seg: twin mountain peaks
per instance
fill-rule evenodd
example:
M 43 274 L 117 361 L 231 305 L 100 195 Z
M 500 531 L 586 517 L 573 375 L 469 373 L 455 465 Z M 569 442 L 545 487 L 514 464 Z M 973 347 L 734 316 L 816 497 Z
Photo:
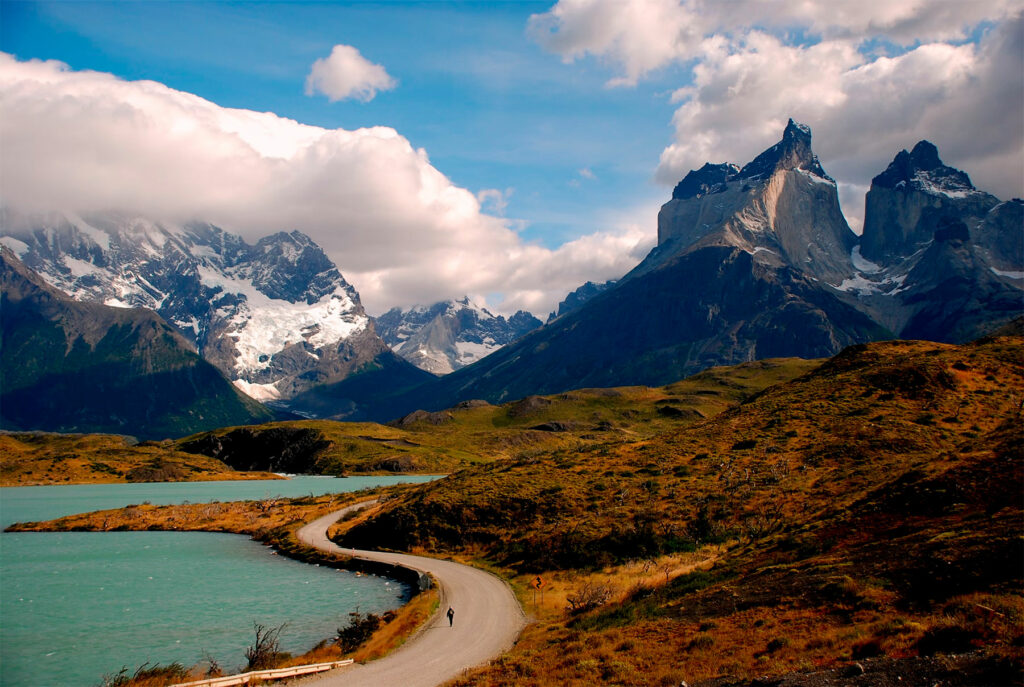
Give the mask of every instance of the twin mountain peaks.
M 1024 313 L 1024 201 L 999 199 L 974 187 L 966 173 L 943 164 L 935 146 L 925 140 L 899 154 L 870 184 L 862 236 L 852 232 L 840 209 L 837 189 L 811 148 L 811 129 L 790 119 L 779 142 L 744 165 L 709 163 L 683 177 L 658 215 L 658 244 L 634 270 L 615 282 L 585 285 L 567 297 L 545 324 L 523 311 L 506 320 L 468 298 L 368 317 L 355 291 L 317 244 L 299 232 L 274 234 L 253 244 L 210 224 L 172 225 L 115 213 L 84 217 L 64 213 L 28 216 L 6 207 L 0 216 L 3 279 L 0 419 L 5 429 L 122 432 L 155 437 L 268 418 L 271 414 L 247 397 L 308 417 L 386 420 L 419 408 L 435 411 L 472 398 L 498 402 L 581 387 L 665 384 L 712 366 L 770 357 L 824 357 L 854 343 L 895 338 L 961 342 L 983 335 Z M 151 390 L 199 378 L 232 381 L 185 384 L 201 402 L 176 400 L 193 411 L 170 421 Z M 97 410 L 91 413 L 68 412 L 68 389 L 84 383 Z M 124 385 L 103 390 L 102 371 L 115 370 Z

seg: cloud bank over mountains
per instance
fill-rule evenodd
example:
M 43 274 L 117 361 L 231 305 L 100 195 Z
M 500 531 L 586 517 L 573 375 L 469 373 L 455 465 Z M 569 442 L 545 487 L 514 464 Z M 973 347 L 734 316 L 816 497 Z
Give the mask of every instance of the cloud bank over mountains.
M 329 129 L 306 125 L 270 113 L 228 108 L 153 81 L 127 81 L 106 73 L 73 70 L 58 61 L 21 61 L 0 52 L 0 126 L 2 202 L 25 212 L 72 211 L 79 213 L 116 209 L 170 222 L 209 221 L 253 240 L 277 231 L 301 230 L 319 243 L 359 291 L 370 312 L 473 294 L 503 293 L 502 312 L 522 308 L 545 314 L 568 292 L 588 279 L 615 278 L 634 266 L 653 244 L 653 227 L 624 226 L 577 239 L 553 250 L 523 242 L 513 229 L 514 221 L 485 214 L 475 193 L 455 185 L 430 163 L 427 154 L 391 128 Z
M 1013 0 L 932 1 L 918 0 L 842 0 L 824 3 L 757 0 L 706 3 L 699 0 L 561 0 L 547 12 L 530 18 L 528 32 L 540 45 L 570 62 L 589 55 L 609 63 L 618 74 L 607 82 L 608 87 L 632 86 L 657 69 L 680 65 L 693 78 L 670 96 L 679 106 L 673 118 L 674 140 L 662 153 L 655 177 L 669 185 L 706 161 L 743 163 L 772 142 L 789 117 L 811 124 L 815 133 L 815 148 L 827 170 L 843 184 L 859 184 L 861 195 L 882 161 L 924 137 L 935 142 L 951 164 L 968 170 L 977 185 L 1004 198 L 1021 195 L 1024 130 L 1019 124 L 1024 101 L 1024 26 L 1021 3 Z M 846 209 L 856 216 L 864 209 L 846 202 Z M 846 188 L 848 200 L 859 197 Z

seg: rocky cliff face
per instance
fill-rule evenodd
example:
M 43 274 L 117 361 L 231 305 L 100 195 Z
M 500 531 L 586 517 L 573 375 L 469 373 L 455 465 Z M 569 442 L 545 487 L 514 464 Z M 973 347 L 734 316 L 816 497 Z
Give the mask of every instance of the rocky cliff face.
M 85 218 L 69 215 L 25 217 L 6 210 L 2 218 L 1 240 L 50 283 L 78 300 L 120 307 L 147 307 L 168 320 L 240 389 L 260 400 L 282 403 L 318 384 L 337 382 L 391 354 L 361 306 L 358 295 L 314 241 L 299 232 L 281 233 L 263 238 L 254 245 L 215 226 L 199 223 L 177 226 L 112 213 Z
M 1024 204 L 1018 199 L 1002 202 L 990 194 L 975 189 L 966 173 L 943 164 L 934 145 L 922 140 L 909 152 L 901 151 L 881 174 L 875 177 L 866 198 L 864 233 L 853 254 L 854 274 L 836 287 L 856 295 L 862 309 L 901 338 L 919 338 L 947 342 L 964 342 L 977 337 L 1020 314 L 1024 304 Z
M 913 254 L 930 241 L 942 218 L 955 216 L 970 226 L 976 225 L 1000 202 L 993 196 L 975 189 L 966 173 L 943 164 L 933 143 L 922 140 L 909 152 L 902 150 L 883 172 L 874 178 L 866 198 L 864 230 L 861 241 L 861 254 L 869 260 L 890 262 Z
M 404 310 L 395 308 L 375 319 L 382 338 L 402 357 L 423 370 L 440 375 L 446 374 L 478 361 L 502 347 L 516 340 L 541 325 L 540 320 L 521 310 L 508 319 L 492 314 L 484 307 L 466 297 L 459 300 L 446 301 L 429 306 L 417 306 Z
M 75 301 L 51 286 L 22 264 L 9 248 L 0 248 L 0 335 L 0 424 L 5 429 L 129 433 L 145 438 L 161 438 L 185 435 L 225 425 L 261 422 L 272 419 L 272 413 L 238 391 L 213 366 L 200 358 L 184 337 L 152 311 L 139 308 L 125 308 Z
M 658 249 L 641 267 L 646 272 L 677 256 L 711 245 L 733 246 L 759 256 L 757 260 L 776 265 L 790 264 L 823 281 L 837 284 L 851 272 L 849 253 L 857 240 L 841 213 L 835 182 L 825 173 L 811 147 L 810 128 L 790 120 L 779 143 L 765 151 L 741 168 L 731 163 L 705 166 L 688 174 L 674 190 L 672 199 L 661 208 L 658 220 Z

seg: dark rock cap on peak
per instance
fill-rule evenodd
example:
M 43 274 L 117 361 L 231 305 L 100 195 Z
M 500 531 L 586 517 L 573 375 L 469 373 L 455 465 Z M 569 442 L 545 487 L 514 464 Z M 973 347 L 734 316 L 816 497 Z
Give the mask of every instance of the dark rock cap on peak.
M 673 190 L 672 199 L 698 198 L 724 190 L 727 181 L 739 172 L 739 168 L 735 165 L 730 163 L 714 164 L 708 162 L 698 170 L 691 170 Z
M 904 150 L 900 151 L 886 169 L 872 180 L 872 185 L 891 189 L 916 190 L 926 190 L 926 186 L 940 190 L 970 191 L 975 189 L 967 174 L 955 168 L 944 165 L 938 154 L 937 146 L 926 140 L 920 140 L 910 152 Z M 927 177 L 931 184 L 926 185 L 921 182 L 921 176 Z

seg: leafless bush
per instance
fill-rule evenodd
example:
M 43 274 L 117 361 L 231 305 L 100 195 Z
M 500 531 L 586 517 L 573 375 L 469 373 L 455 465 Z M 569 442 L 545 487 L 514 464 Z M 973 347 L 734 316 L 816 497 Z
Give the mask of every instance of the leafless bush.
M 611 599 L 615 591 L 611 585 L 598 582 L 588 581 L 583 583 L 571 594 L 566 597 L 569 604 L 568 610 L 572 614 L 579 614 L 593 609 L 603 605 Z
M 271 668 L 282 656 L 279 647 L 279 635 L 286 628 L 287 622 L 275 628 L 270 628 L 254 621 L 255 642 L 245 650 L 245 655 L 248 661 L 247 670 L 257 670 Z

